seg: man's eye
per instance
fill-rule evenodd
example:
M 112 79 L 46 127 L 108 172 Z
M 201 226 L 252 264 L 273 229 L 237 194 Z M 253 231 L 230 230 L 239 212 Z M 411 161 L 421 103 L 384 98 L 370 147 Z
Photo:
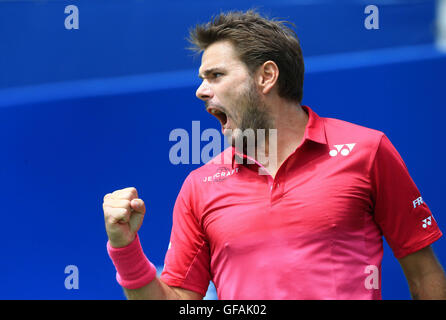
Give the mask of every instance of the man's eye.
M 217 78 L 223 75 L 223 73 L 220 73 L 216 72 L 214 73 L 213 74 L 214 78 Z

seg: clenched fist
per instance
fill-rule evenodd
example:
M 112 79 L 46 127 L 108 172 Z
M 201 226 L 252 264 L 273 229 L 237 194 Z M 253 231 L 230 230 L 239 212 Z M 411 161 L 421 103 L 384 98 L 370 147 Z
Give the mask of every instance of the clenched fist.
M 111 246 L 117 248 L 123 247 L 128 245 L 135 239 L 137 231 L 141 227 L 146 209 L 143 200 L 139 199 L 137 191 L 134 187 L 130 187 L 109 193 L 104 197 L 103 207 L 106 230 Z

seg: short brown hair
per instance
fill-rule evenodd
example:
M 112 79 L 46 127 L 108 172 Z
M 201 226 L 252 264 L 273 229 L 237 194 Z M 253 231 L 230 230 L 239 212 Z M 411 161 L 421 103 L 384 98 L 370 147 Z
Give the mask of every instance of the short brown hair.
M 279 69 L 278 92 L 281 97 L 300 103 L 303 96 L 304 65 L 302 52 L 296 32 L 284 24 L 294 25 L 290 22 L 264 18 L 254 10 L 243 11 L 232 11 L 220 14 L 214 17 L 208 23 L 196 26 L 190 30 L 188 40 L 193 45 L 189 49 L 199 53 L 215 42 L 222 40 L 229 40 L 234 46 L 240 60 L 245 63 L 252 76 L 260 65 L 269 60 L 274 61 Z

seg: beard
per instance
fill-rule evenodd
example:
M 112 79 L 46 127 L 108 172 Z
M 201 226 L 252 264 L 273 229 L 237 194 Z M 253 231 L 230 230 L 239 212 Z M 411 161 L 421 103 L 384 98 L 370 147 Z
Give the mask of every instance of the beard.
M 236 115 L 233 119 L 236 127 L 236 129 L 226 135 L 228 142 L 238 151 L 255 159 L 255 151 L 261 147 L 268 143 L 269 131 L 274 128 L 274 121 L 266 104 L 261 99 L 253 82 L 250 82 L 246 90 L 240 94 L 234 106 Z

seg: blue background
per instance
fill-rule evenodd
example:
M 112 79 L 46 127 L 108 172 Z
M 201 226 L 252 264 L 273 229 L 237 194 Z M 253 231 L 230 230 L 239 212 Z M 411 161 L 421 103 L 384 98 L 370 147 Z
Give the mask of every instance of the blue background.
M 1 218 L 0 299 L 124 299 L 122 290 L 115 280 L 115 270 L 107 255 L 102 200 L 106 193 L 129 186 L 136 187 L 149 208 L 140 235 L 145 252 L 156 265 L 162 266 L 169 241 L 173 205 L 184 178 L 199 165 L 173 165 L 169 160 L 169 150 L 175 143 L 168 140 L 172 129 L 182 128 L 191 133 L 192 121 L 200 120 L 201 132 L 208 128 L 220 129 L 220 124 L 206 113 L 202 102 L 194 96 L 199 83 L 197 72 L 201 60 L 185 49 L 188 29 L 197 23 L 205 22 L 220 10 L 258 8 L 262 13 L 292 21 L 300 38 L 305 58 L 306 71 L 303 103 L 309 106 L 321 116 L 337 118 L 383 131 L 397 148 L 442 230 L 446 230 L 446 217 L 442 211 L 445 185 L 443 133 L 446 56 L 434 46 L 436 1 L 374 1 L 379 9 L 379 30 L 367 30 L 364 25 L 366 1 L 227 1 L 172 1 L 166 2 L 98 0 L 94 1 L 28 1 L 0 2 L 0 180 Z M 383 264 L 382 289 L 383 299 L 409 299 L 410 295 L 402 270 L 386 243 Z M 79 30 L 66 30 L 64 7 L 71 4 L 79 7 Z M 79 290 L 67 290 L 64 285 L 66 265 L 76 265 L 79 270 Z M 441 263 L 446 264 L 446 245 L 443 238 L 433 245 Z

